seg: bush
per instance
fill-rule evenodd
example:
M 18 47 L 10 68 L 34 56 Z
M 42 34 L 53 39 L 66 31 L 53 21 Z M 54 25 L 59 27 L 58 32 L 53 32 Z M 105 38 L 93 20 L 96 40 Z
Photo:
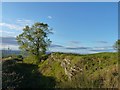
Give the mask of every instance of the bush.
M 11 60 L 7 60 L 2 63 L 3 68 L 2 73 L 2 88 L 3 90 L 6 89 L 4 90 L 8 89 L 12 89 L 14 90 L 14 88 L 19 88 L 17 89 L 22 88 L 54 88 L 55 86 L 55 79 L 53 77 L 45 76 L 44 76 L 39 72 L 38 67 L 37 65 L 22 63 L 18 63 L 14 62 Z
M 25 57 L 23 60 L 24 63 L 34 64 L 38 64 L 39 61 L 38 60 L 36 56 L 32 55 Z
M 22 59 L 23 59 L 23 56 L 21 55 L 17 55 L 17 58 Z

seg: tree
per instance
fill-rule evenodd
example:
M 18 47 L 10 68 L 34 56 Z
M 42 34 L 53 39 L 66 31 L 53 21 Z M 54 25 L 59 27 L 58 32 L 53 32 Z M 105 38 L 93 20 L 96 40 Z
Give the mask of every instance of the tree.
M 25 26 L 23 29 L 23 30 L 22 34 L 18 35 L 16 39 L 17 39 L 19 46 L 20 44 L 19 48 L 23 51 L 28 53 L 28 55 L 35 55 L 39 61 L 40 60 L 41 60 L 42 55 L 45 54 L 47 49 L 51 42 L 49 38 L 48 39 L 48 35 L 52 33 L 51 30 L 53 30 L 49 28 L 48 24 L 45 24 L 43 23 L 38 22 L 36 23 L 30 27 L 31 26 Z
M 120 51 L 120 39 L 118 39 L 115 43 L 113 47 L 114 47 L 115 50 Z

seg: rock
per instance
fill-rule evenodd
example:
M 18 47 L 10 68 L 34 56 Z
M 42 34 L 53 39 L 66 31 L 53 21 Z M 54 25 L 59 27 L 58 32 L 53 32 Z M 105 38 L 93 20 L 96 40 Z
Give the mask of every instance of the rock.
M 78 72 L 82 72 L 84 70 L 82 69 L 75 64 L 76 65 L 72 65 L 71 62 L 71 60 L 67 58 L 62 59 L 62 60 L 58 58 L 60 57 L 55 57 L 56 55 L 55 54 L 51 54 L 51 58 L 56 61 L 60 62 L 61 67 L 64 68 L 64 71 L 67 76 L 68 76 L 69 80 L 71 80 L 71 78 L 75 76 Z
M 71 66 L 71 64 L 70 60 L 65 58 L 65 60 L 64 58 L 62 62 L 61 60 L 61 67 L 63 67 L 66 75 L 68 76 L 69 80 L 72 80 L 70 79 L 78 73 L 78 72 L 82 72 L 84 70 L 80 68 L 75 64 L 74 66 Z

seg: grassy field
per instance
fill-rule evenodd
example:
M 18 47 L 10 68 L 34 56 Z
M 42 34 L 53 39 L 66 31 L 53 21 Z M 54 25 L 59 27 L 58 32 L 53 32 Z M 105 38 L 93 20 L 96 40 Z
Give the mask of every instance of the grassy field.
M 101 53 L 84 55 L 74 54 L 56 53 L 52 53 L 44 57 L 47 57 L 39 63 L 36 63 L 36 59 L 34 56 L 30 56 L 22 59 L 18 56 L 4 59 L 2 65 L 3 63 L 3 78 L 2 80 L 3 84 L 3 88 L 8 88 L 6 87 L 15 88 L 20 88 L 24 87 L 25 88 L 29 87 L 34 88 L 79 88 L 117 88 L 118 86 L 118 54 L 116 53 L 111 53 L 105 52 L 107 53 Z M 16 60 L 17 57 L 17 62 Z

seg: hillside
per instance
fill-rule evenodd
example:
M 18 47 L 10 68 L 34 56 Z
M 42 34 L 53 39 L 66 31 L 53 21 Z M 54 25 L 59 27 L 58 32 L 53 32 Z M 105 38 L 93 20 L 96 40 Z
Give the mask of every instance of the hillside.
M 41 63 L 33 64 L 34 63 L 33 60 L 36 59 L 32 57 L 26 58 L 22 61 L 24 62 L 14 62 L 14 58 L 11 58 L 3 61 L 3 86 L 4 88 L 9 87 L 36 87 L 41 88 L 45 87 L 52 88 L 117 88 L 118 86 L 118 64 L 117 53 L 102 53 L 94 54 L 82 55 L 74 54 L 56 53 L 52 53 L 47 56 L 46 60 L 42 60 L 42 62 Z M 12 81 L 12 85 L 11 83 Z

